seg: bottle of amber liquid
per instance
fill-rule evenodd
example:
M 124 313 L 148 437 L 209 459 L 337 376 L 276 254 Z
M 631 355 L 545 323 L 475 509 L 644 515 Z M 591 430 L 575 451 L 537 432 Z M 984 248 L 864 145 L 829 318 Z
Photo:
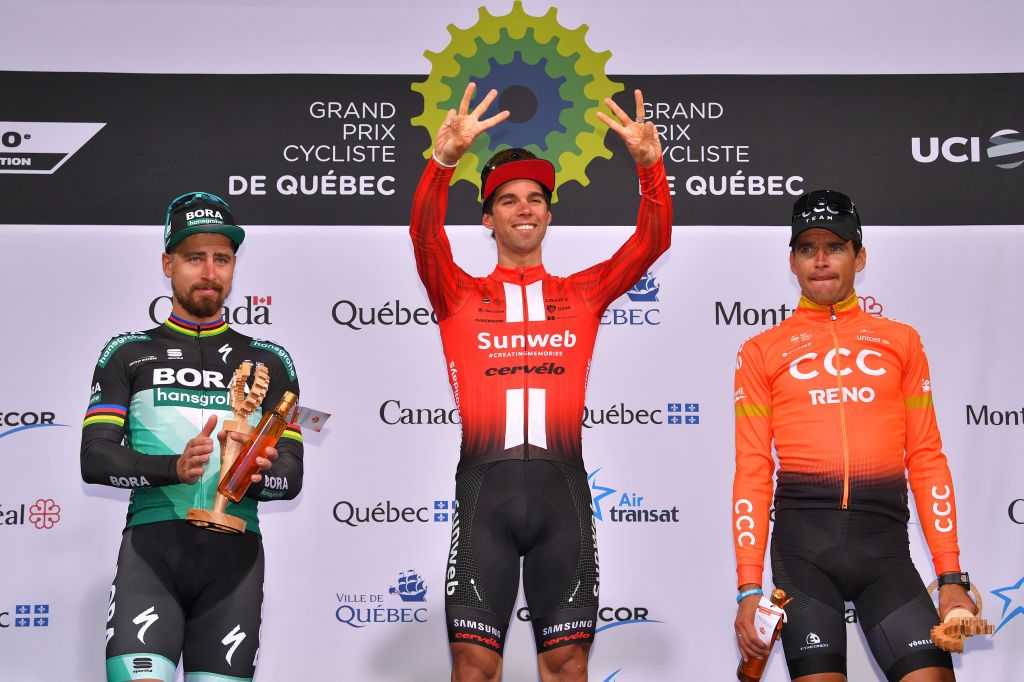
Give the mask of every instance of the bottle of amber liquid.
M 741 682 L 758 682 L 763 675 L 771 649 L 781 632 L 783 621 L 780 617 L 768 642 L 769 654 L 762 658 L 750 658 L 740 664 L 737 670 L 737 679 Z M 770 600 L 774 605 L 782 607 L 786 601 L 786 593 L 780 589 L 774 589 L 770 596 Z
M 251 434 L 240 455 L 221 479 L 218 489 L 219 493 L 236 503 L 241 501 L 251 482 L 251 476 L 257 472 L 256 458 L 265 456 L 266 447 L 274 447 L 288 424 L 290 416 L 297 404 L 297 395 L 286 390 L 276 407 L 271 411 L 264 414 L 258 425 Z

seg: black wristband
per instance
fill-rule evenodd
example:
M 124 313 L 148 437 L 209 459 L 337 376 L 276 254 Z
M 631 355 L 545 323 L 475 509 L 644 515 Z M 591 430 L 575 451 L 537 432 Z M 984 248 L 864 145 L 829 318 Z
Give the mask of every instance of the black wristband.
M 969 574 L 965 571 L 960 572 L 950 572 L 944 573 L 938 576 L 938 587 L 950 584 L 960 585 L 966 590 L 970 590 Z

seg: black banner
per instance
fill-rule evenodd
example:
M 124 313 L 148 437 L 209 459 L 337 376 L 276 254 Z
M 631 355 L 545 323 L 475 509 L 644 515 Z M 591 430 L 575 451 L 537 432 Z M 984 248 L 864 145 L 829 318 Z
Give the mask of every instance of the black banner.
M 433 132 L 411 122 L 424 111 L 424 98 L 410 87 L 425 76 L 395 75 L 166 75 L 0 72 L 0 222 L 19 224 L 159 224 L 169 198 L 199 188 L 219 194 L 231 203 L 241 224 L 406 225 L 411 198 Z M 787 225 L 793 199 L 806 189 L 837 188 L 854 198 L 866 225 L 1023 224 L 1021 196 L 1024 173 L 1024 74 L 968 75 L 770 76 L 608 76 L 626 89 L 615 98 L 630 113 L 632 88 L 643 89 L 649 115 L 662 133 L 666 165 L 674 190 L 676 225 Z M 635 172 L 620 140 L 610 132 L 604 141 L 613 158 L 592 157 L 586 165 L 587 187 L 573 180 L 560 185 L 553 223 L 632 225 L 638 200 Z M 452 186 L 448 223 L 479 222 L 478 188 L 465 180 Z M 45 137 L 58 121 L 106 124 L 90 138 L 66 150 Z M 499 99 L 520 123 L 537 114 L 538 98 L 525 86 L 512 86 Z

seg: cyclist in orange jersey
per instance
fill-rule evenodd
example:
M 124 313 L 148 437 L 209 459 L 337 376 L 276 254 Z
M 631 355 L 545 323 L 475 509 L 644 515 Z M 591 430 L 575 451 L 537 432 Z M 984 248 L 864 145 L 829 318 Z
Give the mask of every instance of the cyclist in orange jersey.
M 928 365 L 918 332 L 908 325 L 862 312 L 854 288 L 854 278 L 867 264 L 859 216 L 851 200 L 839 192 L 820 190 L 799 197 L 793 210 L 790 264 L 803 293 L 795 313 L 782 323 L 746 341 L 739 350 L 735 377 L 736 463 L 733 496 L 733 526 L 739 590 L 735 631 L 743 659 L 768 654 L 754 628 L 772 505 L 773 444 L 779 462 L 771 550 L 773 582 L 793 598 L 781 636 L 791 679 L 800 682 L 841 682 L 846 679 L 845 601 L 852 601 L 875 661 L 891 682 L 946 682 L 954 680 L 951 657 L 931 644 L 930 629 L 956 606 L 978 611 L 968 595 L 968 575 L 960 571 L 953 486 L 936 423 Z M 909 556 L 907 476 L 940 584 L 938 615 Z
M 503 643 L 519 589 L 520 571 L 534 633 L 541 682 L 581 682 L 587 679 L 588 652 L 596 631 L 599 589 L 596 529 L 582 456 L 581 427 L 588 370 L 601 317 L 608 305 L 634 285 L 668 247 L 671 237 L 671 199 L 654 124 L 645 120 L 642 94 L 635 90 L 636 121 L 610 100 L 605 100 L 615 118 L 598 113 L 597 117 L 622 138 L 637 167 L 641 193 L 636 232 L 604 262 L 566 277 L 549 275 L 542 264 L 541 244 L 551 218 L 550 203 L 555 184 L 554 165 L 521 148 L 499 151 L 484 167 L 481 179 L 482 223 L 494 232 L 498 266 L 486 277 L 472 277 L 455 264 L 444 228 L 449 186 L 456 164 L 479 134 L 507 118 L 508 112 L 481 119 L 498 94 L 493 89 L 470 111 L 474 85 L 469 85 L 457 110 L 451 110 L 435 138 L 434 150 L 415 192 L 410 227 L 418 271 L 438 319 L 449 381 L 462 419 L 462 446 L 456 481 L 456 508 L 445 576 L 445 608 L 454 682 L 495 682 L 501 678 Z

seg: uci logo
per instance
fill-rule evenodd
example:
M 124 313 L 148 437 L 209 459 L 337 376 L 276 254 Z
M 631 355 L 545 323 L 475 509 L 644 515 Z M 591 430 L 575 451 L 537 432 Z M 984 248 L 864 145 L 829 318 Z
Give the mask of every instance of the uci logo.
M 810 380 L 820 375 L 819 370 L 813 368 L 818 357 L 818 353 L 810 352 L 796 358 L 790 363 L 789 372 L 794 378 L 800 380 Z M 856 356 L 855 364 L 858 369 L 865 374 L 872 376 L 880 376 L 886 374 L 887 370 L 883 367 L 874 367 L 869 364 L 869 358 L 882 358 L 882 353 L 869 349 L 861 349 Z M 851 368 L 845 367 L 841 370 L 837 370 L 835 362 L 836 356 L 836 350 L 832 349 L 824 356 L 821 366 L 827 373 L 833 376 L 846 376 L 854 372 Z M 850 357 L 852 352 L 848 349 L 840 347 L 838 351 L 840 356 Z M 800 363 L 805 363 L 803 369 Z

